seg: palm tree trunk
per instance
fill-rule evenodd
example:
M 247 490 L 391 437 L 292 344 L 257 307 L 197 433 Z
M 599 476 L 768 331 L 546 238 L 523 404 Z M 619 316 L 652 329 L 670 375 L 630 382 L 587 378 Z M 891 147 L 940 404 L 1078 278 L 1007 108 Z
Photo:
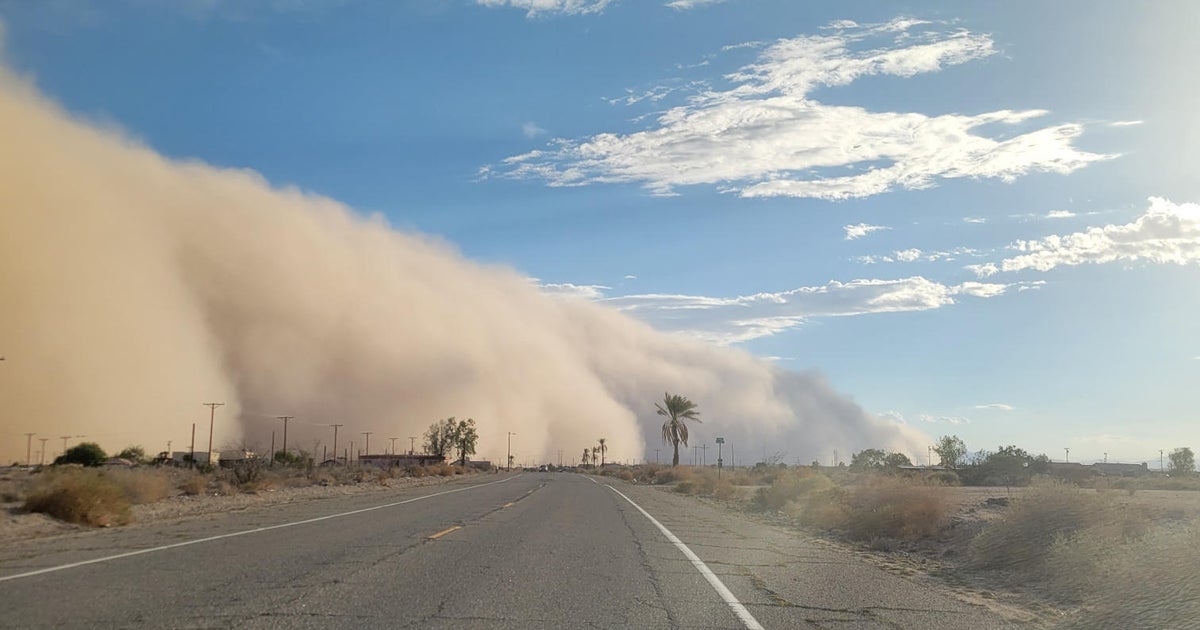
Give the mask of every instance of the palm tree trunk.
M 674 451 L 672 465 L 673 467 L 677 467 L 679 464 L 679 456 L 678 441 L 674 445 Z

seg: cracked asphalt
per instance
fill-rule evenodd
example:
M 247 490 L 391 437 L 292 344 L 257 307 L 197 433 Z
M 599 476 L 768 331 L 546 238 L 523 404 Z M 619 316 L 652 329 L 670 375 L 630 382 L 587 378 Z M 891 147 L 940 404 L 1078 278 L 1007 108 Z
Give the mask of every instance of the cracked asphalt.
M 125 628 L 324 628 L 347 625 L 363 628 L 742 628 L 742 623 L 691 562 L 638 511 L 606 486 L 611 483 L 648 511 L 696 553 L 764 627 L 862 629 L 1013 628 L 983 608 L 968 605 L 928 585 L 880 570 L 853 556 L 789 532 L 659 489 L 566 473 L 539 473 L 467 479 L 439 486 L 280 505 L 172 523 L 93 531 L 13 544 L 0 551 L 0 578 L 135 551 L 381 506 L 451 490 L 464 490 L 398 505 L 0 581 L 0 628 L 98 627 Z

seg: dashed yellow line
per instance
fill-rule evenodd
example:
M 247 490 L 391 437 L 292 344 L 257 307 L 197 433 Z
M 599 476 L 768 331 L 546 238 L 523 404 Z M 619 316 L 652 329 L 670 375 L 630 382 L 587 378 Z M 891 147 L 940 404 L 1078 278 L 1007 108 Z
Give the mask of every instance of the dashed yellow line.
M 461 526 L 456 525 L 434 534 L 427 537 L 432 540 L 437 539 L 456 530 L 461 529 Z
M 502 510 L 503 508 L 507 508 L 512 506 L 516 503 L 512 502 L 509 502 L 502 506 Z

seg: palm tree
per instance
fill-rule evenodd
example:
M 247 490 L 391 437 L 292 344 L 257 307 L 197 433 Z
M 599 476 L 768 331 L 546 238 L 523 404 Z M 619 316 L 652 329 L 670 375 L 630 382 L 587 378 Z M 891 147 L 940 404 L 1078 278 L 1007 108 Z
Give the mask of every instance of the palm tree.
M 590 449 L 586 448 L 583 451 L 582 459 L 582 463 L 584 466 L 588 465 L 590 454 Z
M 664 393 L 663 404 L 655 403 L 657 414 L 669 418 L 663 423 L 662 432 L 664 441 L 672 444 L 674 450 L 672 466 L 679 466 L 679 446 L 681 442 L 686 449 L 688 442 L 688 429 L 685 420 L 700 421 L 696 403 L 683 396 Z
M 601 458 L 601 468 L 603 468 L 605 460 L 605 456 L 607 449 L 606 442 L 606 438 L 599 438 L 599 450 Z
M 595 466 L 597 461 L 599 458 L 599 448 L 594 446 L 590 448 L 591 452 L 591 457 L 592 465 Z

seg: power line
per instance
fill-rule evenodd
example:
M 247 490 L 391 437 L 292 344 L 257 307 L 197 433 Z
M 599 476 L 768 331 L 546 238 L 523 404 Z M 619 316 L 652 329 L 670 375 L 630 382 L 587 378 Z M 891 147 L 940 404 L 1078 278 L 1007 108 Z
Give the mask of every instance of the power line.
M 224 403 L 209 402 L 211 403 L 203 403 L 204 406 L 210 407 L 210 431 L 208 448 L 208 452 L 206 455 L 206 463 L 211 464 L 212 462 L 212 453 L 213 431 L 215 416 L 215 410 L 217 407 L 224 406 Z
M 287 437 L 288 423 L 294 416 L 277 416 L 277 419 L 282 420 L 284 424 L 283 438 L 282 449 L 284 453 L 287 453 Z M 271 456 L 273 462 L 275 455 L 273 452 Z
M 338 428 L 344 426 L 344 424 L 332 424 L 328 426 L 334 427 L 333 451 L 335 455 L 334 459 L 336 463 L 337 455 L 337 442 Z

